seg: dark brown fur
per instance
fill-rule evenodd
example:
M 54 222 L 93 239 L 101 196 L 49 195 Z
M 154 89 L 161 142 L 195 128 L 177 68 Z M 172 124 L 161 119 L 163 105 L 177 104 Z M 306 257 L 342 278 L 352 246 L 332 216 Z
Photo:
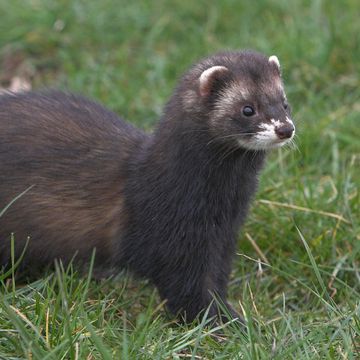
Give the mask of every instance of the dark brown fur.
M 22 266 L 31 261 L 31 266 L 40 268 L 50 264 L 57 256 L 68 262 L 77 251 L 79 260 L 87 262 L 95 246 L 97 251 L 96 259 L 98 265 L 108 266 L 115 246 L 113 242 L 119 233 L 126 216 L 123 210 L 123 188 L 127 170 L 125 166 L 133 149 L 138 148 L 145 135 L 130 125 L 119 120 L 116 115 L 96 104 L 83 98 L 56 92 L 45 94 L 28 93 L 19 95 L 4 95 L 0 97 L 0 157 L 1 161 L 0 184 L 0 208 L 2 208 L 20 193 L 32 186 L 34 186 L 8 209 L 0 220 L 1 251 L 0 264 L 9 263 L 10 246 L 8 241 L 11 231 L 15 236 L 16 248 L 22 249 L 25 240 L 28 236 L 32 239 Z

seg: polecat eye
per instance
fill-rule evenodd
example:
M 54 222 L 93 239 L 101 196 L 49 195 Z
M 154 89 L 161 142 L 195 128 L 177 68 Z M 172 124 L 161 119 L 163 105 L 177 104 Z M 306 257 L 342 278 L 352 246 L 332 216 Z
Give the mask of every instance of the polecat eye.
M 249 106 L 244 106 L 242 112 L 244 113 L 242 114 L 248 117 L 253 116 L 255 113 L 255 111 L 253 107 Z

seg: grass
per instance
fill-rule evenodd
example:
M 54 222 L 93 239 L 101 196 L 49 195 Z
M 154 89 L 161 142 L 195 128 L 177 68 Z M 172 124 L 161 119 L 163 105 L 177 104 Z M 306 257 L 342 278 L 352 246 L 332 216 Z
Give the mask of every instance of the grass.
M 360 112 L 360 32 L 358 0 L 331 1 L 281 0 L 236 1 L 228 0 L 216 2 L 177 0 L 136 1 L 26 0 L 0 1 L 0 83 L 6 87 L 15 75 L 27 80 L 36 88 L 47 86 L 72 90 L 97 99 L 142 128 L 151 129 L 180 74 L 196 59 L 221 49 L 253 48 L 268 54 L 277 54 L 282 64 L 288 97 L 293 108 L 298 131 L 297 150 L 284 149 L 272 153 L 261 179 L 261 185 L 247 222 L 239 235 L 238 252 L 234 262 L 229 295 L 234 306 L 245 311 L 248 327 L 243 331 L 231 324 L 213 334 L 203 321 L 193 325 L 179 325 L 166 315 L 155 290 L 145 281 L 135 281 L 126 273 L 99 283 L 79 276 L 73 268 L 64 269 L 58 264 L 56 271 L 30 284 L 16 284 L 0 275 L 0 359 L 325 359 L 357 359 L 360 355 L 360 140 L 359 120 Z

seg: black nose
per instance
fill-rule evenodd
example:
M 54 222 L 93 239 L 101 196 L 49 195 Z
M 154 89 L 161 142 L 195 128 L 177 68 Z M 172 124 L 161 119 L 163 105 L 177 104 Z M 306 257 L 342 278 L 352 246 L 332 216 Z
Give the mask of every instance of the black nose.
M 275 128 L 275 132 L 280 139 L 292 138 L 291 137 L 294 131 L 294 126 L 292 125 L 286 125 L 279 127 Z

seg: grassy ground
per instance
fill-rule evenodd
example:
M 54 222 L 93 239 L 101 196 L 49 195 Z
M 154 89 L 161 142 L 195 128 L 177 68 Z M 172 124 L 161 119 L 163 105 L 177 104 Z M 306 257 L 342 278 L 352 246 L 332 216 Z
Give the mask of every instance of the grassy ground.
M 284 149 L 273 153 L 262 176 L 261 186 L 246 225 L 239 236 L 238 253 L 235 259 L 230 289 L 230 298 L 234 306 L 245 311 L 248 325 L 245 331 L 228 325 L 221 335 L 212 335 L 204 323 L 182 326 L 166 316 L 155 290 L 145 282 L 136 281 L 125 275 L 111 280 L 96 282 L 79 277 L 73 270 L 58 267 L 57 271 L 31 284 L 18 284 L 0 279 L 0 358 L 9 359 L 283 359 L 356 359 L 360 357 L 360 193 L 360 119 L 360 13 L 358 0 L 330 1 L 286 0 L 228 1 L 217 2 L 177 0 L 134 1 L 0 0 L 0 84 L 7 87 L 17 75 L 37 88 L 46 86 L 71 89 L 97 99 L 139 126 L 151 129 L 180 74 L 199 57 L 224 48 L 253 48 L 268 54 L 277 54 L 281 61 L 289 99 L 292 104 L 298 131 L 297 150 Z

